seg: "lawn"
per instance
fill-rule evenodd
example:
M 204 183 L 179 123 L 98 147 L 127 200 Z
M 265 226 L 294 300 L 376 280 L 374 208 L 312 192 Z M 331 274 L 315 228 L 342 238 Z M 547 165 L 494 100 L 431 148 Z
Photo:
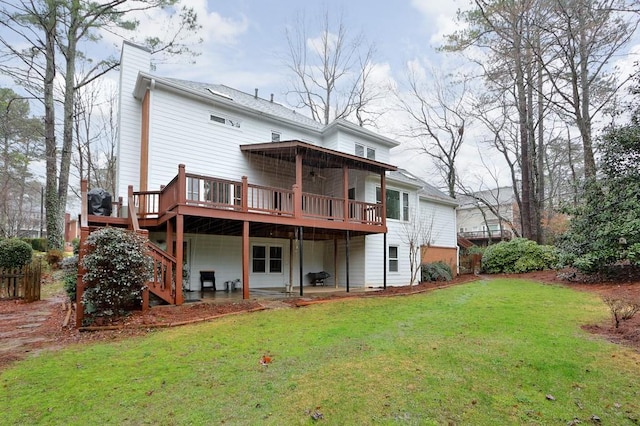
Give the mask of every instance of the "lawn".
M 619 425 L 640 423 L 640 354 L 601 340 L 582 331 L 579 325 L 603 321 L 609 314 L 599 297 L 561 287 L 509 279 L 473 282 L 421 295 L 389 298 L 353 299 L 295 309 L 272 310 L 230 317 L 203 324 L 155 332 L 145 337 L 47 352 L 18 363 L 0 375 L 0 424 L 177 424 L 312 424 L 316 418 L 325 424 L 566 424 L 575 420 Z M 258 362 L 265 353 L 273 358 L 266 367 Z

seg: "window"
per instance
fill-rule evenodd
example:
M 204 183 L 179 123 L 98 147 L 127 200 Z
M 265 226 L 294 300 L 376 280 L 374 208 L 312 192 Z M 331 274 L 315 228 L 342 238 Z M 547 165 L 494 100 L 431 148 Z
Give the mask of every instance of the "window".
M 283 265 L 282 253 L 283 251 L 281 246 L 254 245 L 252 248 L 252 273 L 282 273 Z
M 271 246 L 269 249 L 269 273 L 282 273 L 282 247 L 278 246 Z
M 389 246 L 388 249 L 388 257 L 389 267 L 388 265 L 389 272 L 398 272 L 398 247 L 396 246 Z
M 409 194 L 407 193 L 403 193 L 403 206 L 402 204 L 403 212 L 403 221 L 409 221 Z
M 368 159 L 375 160 L 375 149 L 367 147 L 367 157 Z
M 400 196 L 401 192 L 396 190 L 386 189 L 386 217 L 389 219 L 393 219 L 400 220 L 401 218 L 400 214 L 402 213 L 402 220 L 407 221 L 409 220 L 409 194 L 404 192 L 402 194 L 402 204 Z M 381 187 L 376 187 L 376 203 L 382 203 L 381 192 Z
M 242 127 L 241 126 L 241 121 L 237 119 L 228 118 L 217 114 L 210 114 L 210 121 L 221 124 L 227 125 L 231 127 L 238 128 Z
M 266 246 L 253 246 L 253 251 L 252 269 L 254 273 L 266 273 Z
M 368 159 L 375 160 L 375 149 L 370 147 L 365 147 L 364 145 L 360 144 L 355 144 L 355 155 L 361 157 L 365 157 L 365 151 L 366 153 L 366 158 Z
M 279 132 L 272 132 L 271 135 L 271 141 L 274 142 L 280 142 L 281 138 L 279 137 L 281 136 Z

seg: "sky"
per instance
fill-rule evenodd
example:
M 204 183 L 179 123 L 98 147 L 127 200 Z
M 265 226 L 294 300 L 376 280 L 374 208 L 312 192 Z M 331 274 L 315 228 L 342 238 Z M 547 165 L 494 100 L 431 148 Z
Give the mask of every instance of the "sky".
M 286 68 L 287 41 L 285 29 L 296 24 L 298 17 L 302 16 L 313 25 L 326 9 L 334 21 L 341 17 L 346 25 L 349 36 L 361 34 L 367 44 L 374 44 L 376 51 L 374 60 L 381 87 L 389 83 L 402 86 L 408 63 L 419 63 L 425 66 L 447 67 L 448 58 L 435 50 L 443 41 L 442 34 L 454 32 L 456 11 L 468 4 L 468 0 L 397 0 L 392 2 L 379 0 L 321 1 L 278 0 L 274 1 L 247 0 L 223 1 L 188 0 L 185 2 L 196 10 L 202 29 L 197 35 L 204 41 L 194 49 L 201 53 L 194 59 L 179 57 L 157 64 L 154 73 L 164 76 L 226 85 L 251 94 L 258 88 L 260 96 L 267 100 L 272 93 L 276 102 L 290 106 L 294 99 L 285 97 L 291 72 Z M 423 177 L 429 177 L 430 171 L 426 156 L 416 156 L 414 151 L 400 147 L 394 149 L 392 161 Z M 384 115 L 376 131 L 392 138 L 397 136 L 397 125 L 403 118 L 392 112 Z M 166 25 L 158 18 L 139 27 L 143 34 L 154 34 Z M 476 148 L 471 145 L 460 156 L 477 157 Z M 119 39 L 112 39 L 114 45 L 119 43 Z M 117 76 L 111 75 L 115 82 Z
M 180 57 L 157 63 L 154 71 L 157 75 L 225 85 L 252 94 L 258 88 L 260 96 L 266 99 L 273 93 L 275 102 L 290 106 L 292 99 L 285 98 L 291 72 L 286 67 L 287 40 L 284 30 L 295 25 L 297 17 L 303 15 L 310 23 L 318 19 L 324 10 L 328 10 L 332 21 L 342 17 L 350 36 L 361 34 L 366 42 L 376 45 L 376 52 L 374 58 L 376 77 L 380 87 L 393 86 L 401 93 L 406 89 L 406 74 L 408 65 L 423 72 L 432 68 L 441 74 L 454 73 L 464 66 L 461 58 L 455 54 L 438 52 L 436 48 L 442 44 L 444 34 L 450 34 L 461 27 L 455 20 L 457 10 L 469 7 L 471 0 L 396 0 L 392 1 L 370 0 L 270 0 L 180 0 L 184 4 L 195 9 L 202 28 L 192 39 L 193 49 L 201 53 L 195 59 Z M 491 153 L 482 142 L 487 137 L 472 126 L 465 126 L 465 141 L 457 160 L 460 177 L 471 182 L 472 189 L 479 189 L 477 173 L 485 182 L 484 187 L 511 184 L 508 169 L 500 156 Z M 378 120 L 377 132 L 402 142 L 401 146 L 392 151 L 392 162 L 442 188 L 442 181 L 437 179 L 437 173 L 425 154 L 417 155 L 415 150 L 406 148 L 406 141 L 399 130 L 407 124 L 407 116 L 395 109 L 393 96 L 388 95 L 379 107 L 390 110 Z M 140 17 L 141 24 L 136 32 L 139 37 L 170 34 L 172 25 L 160 11 L 154 11 L 150 16 Z M 106 31 L 100 44 L 91 47 L 97 56 L 106 53 L 118 56 L 123 39 Z M 622 68 L 629 68 L 638 55 L 622 58 Z M 118 75 L 116 71 L 105 76 L 117 88 Z M 488 167 L 498 177 L 498 182 L 492 185 L 493 178 L 485 171 Z M 319 35 L 319 31 L 310 33 L 311 38 Z M 202 38 L 202 43 L 196 45 L 195 38 Z M 634 50 L 640 52 L 640 43 Z

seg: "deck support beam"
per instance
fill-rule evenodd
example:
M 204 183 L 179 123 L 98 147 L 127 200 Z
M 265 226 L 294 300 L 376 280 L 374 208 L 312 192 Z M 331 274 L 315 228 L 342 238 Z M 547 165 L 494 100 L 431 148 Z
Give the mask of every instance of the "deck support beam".
M 350 253 L 349 247 L 350 245 L 350 234 L 348 229 L 346 232 L 346 249 L 345 253 L 346 261 L 346 292 L 349 293 L 350 291 L 349 267 Z
M 250 295 L 249 288 L 249 265 L 250 261 L 249 226 L 249 222 L 244 220 L 242 231 L 242 283 L 243 299 L 249 299 Z
M 387 244 L 387 233 L 386 231 L 383 235 L 383 289 L 387 289 L 387 257 L 388 253 Z
M 176 260 L 175 293 L 175 305 L 182 305 L 184 301 L 183 292 L 183 270 L 184 248 L 184 216 L 179 213 L 176 217 Z
M 300 288 L 299 292 L 300 296 L 304 296 L 303 289 L 303 282 L 304 284 L 303 277 L 304 279 L 303 270 L 303 227 L 299 227 L 297 232 L 298 236 L 299 252 L 299 282 Z

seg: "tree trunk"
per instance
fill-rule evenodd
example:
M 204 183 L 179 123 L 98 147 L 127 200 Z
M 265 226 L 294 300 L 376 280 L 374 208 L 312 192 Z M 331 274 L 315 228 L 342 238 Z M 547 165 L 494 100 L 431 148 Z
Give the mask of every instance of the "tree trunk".
M 582 8 L 578 7 L 579 24 L 579 28 L 580 74 L 580 80 L 581 98 L 573 100 L 576 104 L 576 108 L 581 108 L 581 114 L 577 114 L 577 122 L 582 138 L 584 160 L 585 178 L 589 179 L 595 177 L 596 173 L 596 168 L 592 144 L 591 129 L 590 106 L 590 87 L 589 82 L 588 61 L 587 44 L 585 31 L 587 30 Z
M 520 29 L 516 25 L 513 30 L 513 47 L 516 77 L 516 91 L 519 121 L 519 127 L 521 155 L 521 206 L 520 217 L 523 237 L 532 239 L 531 214 L 531 191 L 530 182 L 531 182 L 528 129 L 527 120 L 527 102 L 522 59 L 521 52 L 522 47 Z
M 62 250 L 64 245 L 63 236 L 63 222 L 57 188 L 57 155 L 55 133 L 54 81 L 56 72 L 55 65 L 55 42 L 56 10 L 55 5 L 50 2 L 45 31 L 45 43 L 46 63 L 44 83 L 45 129 L 46 175 L 46 190 L 45 199 L 48 248 Z
M 75 103 L 75 65 L 77 49 L 78 12 L 80 7 L 78 0 L 72 0 L 70 7 L 70 21 L 67 36 L 67 45 L 65 49 L 66 66 L 65 85 L 64 107 L 63 138 L 58 185 L 58 192 L 61 214 L 63 214 L 66 208 L 67 196 L 69 185 L 69 177 L 71 160 L 73 143 L 73 131 Z

